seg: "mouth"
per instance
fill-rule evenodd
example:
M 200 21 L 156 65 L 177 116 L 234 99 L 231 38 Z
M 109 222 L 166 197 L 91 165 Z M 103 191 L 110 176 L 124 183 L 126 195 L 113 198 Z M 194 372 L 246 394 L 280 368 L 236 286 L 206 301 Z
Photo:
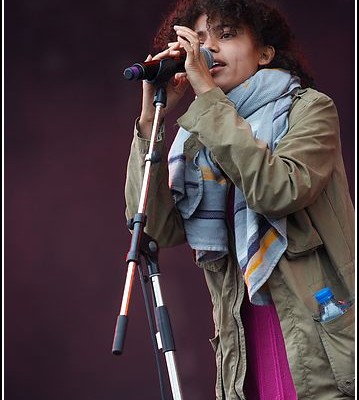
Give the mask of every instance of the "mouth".
M 214 61 L 212 67 L 210 69 L 211 72 L 215 72 L 218 71 L 225 66 L 225 63 L 218 61 Z

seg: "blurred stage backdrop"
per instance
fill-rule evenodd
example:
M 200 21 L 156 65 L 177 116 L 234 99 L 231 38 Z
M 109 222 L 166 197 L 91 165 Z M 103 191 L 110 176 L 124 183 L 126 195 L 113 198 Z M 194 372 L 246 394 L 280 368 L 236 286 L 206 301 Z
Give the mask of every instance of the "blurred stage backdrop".
M 165 0 L 142 1 L 136 0 L 5 0 L 5 286 L 5 400 L 149 400 L 160 399 L 157 375 L 141 290 L 137 273 L 131 299 L 128 329 L 123 356 L 117 357 L 111 354 L 114 325 L 121 301 L 127 268 L 125 260 L 130 241 L 124 214 L 124 188 L 126 164 L 132 137 L 133 121 L 140 111 L 141 83 L 125 81 L 122 75 L 124 68 L 144 59 L 151 49 L 152 37 L 169 3 Z M 309 0 L 283 0 L 276 2 L 287 16 L 307 57 L 319 89 L 335 99 L 341 119 L 343 153 L 352 195 L 354 199 L 355 128 L 354 87 L 354 0 L 329 0 L 325 2 Z M 200 269 L 193 265 L 188 247 L 160 251 L 161 284 L 164 300 L 169 309 L 177 350 L 175 355 L 185 400 L 207 400 L 214 398 L 215 369 L 213 352 L 208 340 L 213 334 L 210 298 Z

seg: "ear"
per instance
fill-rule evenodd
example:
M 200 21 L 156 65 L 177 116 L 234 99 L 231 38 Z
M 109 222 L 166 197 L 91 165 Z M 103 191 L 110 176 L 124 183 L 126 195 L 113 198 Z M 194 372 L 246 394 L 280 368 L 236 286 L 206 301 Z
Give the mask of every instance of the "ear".
M 273 46 L 267 45 L 269 46 L 263 46 L 261 50 L 260 57 L 258 64 L 262 66 L 264 65 L 268 65 L 273 59 L 275 55 L 275 50 Z

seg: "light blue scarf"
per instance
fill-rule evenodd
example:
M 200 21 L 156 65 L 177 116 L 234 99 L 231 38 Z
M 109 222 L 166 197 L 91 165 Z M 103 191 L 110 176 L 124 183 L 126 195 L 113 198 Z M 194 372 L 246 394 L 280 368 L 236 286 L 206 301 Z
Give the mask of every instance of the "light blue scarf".
M 223 173 L 213 161 L 208 148 L 202 147 L 194 157 L 189 157 L 184 150 L 184 144 L 192 134 L 180 127 L 169 153 L 169 184 L 176 205 L 182 216 L 188 244 L 196 251 L 197 261 L 202 262 L 214 261 L 228 254 L 228 235 L 225 219 L 227 204 L 228 184 Z M 248 208 L 245 197 L 239 188 L 235 186 L 234 215 L 234 230 L 237 259 L 247 285 L 251 302 L 255 304 L 267 304 L 271 299 L 262 288 L 287 247 L 286 218 L 274 219 L 261 215 Z M 292 95 L 300 86 L 299 79 L 282 70 L 263 69 L 228 93 L 227 97 L 232 101 L 238 113 L 250 124 L 254 137 L 266 142 L 272 151 L 288 130 L 288 112 L 292 103 Z

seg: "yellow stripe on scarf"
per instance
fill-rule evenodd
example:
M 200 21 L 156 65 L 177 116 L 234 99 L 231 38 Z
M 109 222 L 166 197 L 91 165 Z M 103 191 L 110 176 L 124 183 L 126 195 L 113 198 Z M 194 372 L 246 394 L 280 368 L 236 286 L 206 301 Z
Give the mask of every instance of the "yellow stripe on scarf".
M 253 272 L 255 272 L 262 263 L 265 253 L 270 246 L 278 237 L 278 233 L 274 228 L 270 228 L 261 240 L 260 242 L 260 246 L 256 253 L 252 257 L 249 261 L 244 277 L 244 278 L 248 288 L 250 285 L 249 279 Z
M 202 176 L 204 181 L 215 181 L 221 185 L 226 184 L 226 181 L 224 177 L 220 175 L 221 176 L 216 176 L 210 167 L 201 167 Z

